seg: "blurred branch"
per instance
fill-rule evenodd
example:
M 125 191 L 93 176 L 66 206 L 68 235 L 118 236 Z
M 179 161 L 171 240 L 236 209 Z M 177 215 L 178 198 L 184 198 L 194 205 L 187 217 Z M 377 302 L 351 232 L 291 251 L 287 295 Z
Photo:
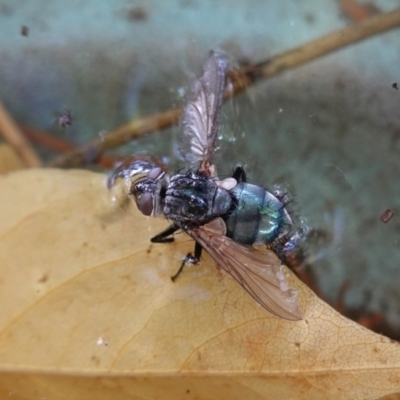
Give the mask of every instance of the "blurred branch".
M 48 166 L 55 167 L 78 167 L 88 163 L 94 162 L 107 149 L 118 147 L 132 140 L 149 133 L 169 127 L 178 122 L 183 109 L 175 109 L 156 114 L 146 117 L 136 119 L 110 132 L 102 138 L 97 138 L 90 142 L 76 149 L 58 157 L 48 164 Z
M 40 159 L 13 119 L 4 107 L 0 101 L 0 133 L 4 138 L 16 152 L 19 156 L 26 167 L 39 167 L 43 164 Z
M 400 26 L 400 9 L 391 12 L 372 17 L 359 23 L 332 33 L 263 62 L 250 66 L 246 66 L 231 73 L 232 87 L 226 97 L 238 94 L 260 80 L 272 77 L 345 47 L 378 34 Z M 49 165 L 55 167 L 77 167 L 94 161 L 107 149 L 117 147 L 148 133 L 167 128 L 177 123 L 182 112 L 182 108 L 170 110 L 142 118 L 136 119 L 120 127 L 101 138 L 97 138 L 92 141 L 53 160 Z
M 77 148 L 77 147 L 72 144 L 64 139 L 59 138 L 44 131 L 33 128 L 29 126 L 22 126 L 21 128 L 25 136 L 31 141 L 36 144 L 60 153 L 65 153 L 69 151 L 72 151 Z M 105 168 L 112 168 L 116 163 L 120 162 L 123 157 L 117 157 L 107 156 L 101 155 L 96 161 L 97 164 Z
M 76 146 L 75 146 L 66 140 L 55 136 L 51 134 L 41 130 L 24 125 L 22 125 L 21 128 L 25 136 L 31 141 L 39 145 L 57 152 L 62 152 L 64 153 L 76 149 Z

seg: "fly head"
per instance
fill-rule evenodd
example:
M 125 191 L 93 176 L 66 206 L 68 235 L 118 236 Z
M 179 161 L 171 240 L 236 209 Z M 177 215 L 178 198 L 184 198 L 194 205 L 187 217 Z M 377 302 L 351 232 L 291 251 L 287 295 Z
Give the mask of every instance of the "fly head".
M 145 216 L 158 216 L 162 214 L 164 205 L 166 191 L 169 183 L 169 176 L 159 167 L 153 167 L 148 173 L 146 178 L 139 180 L 132 184 L 130 193 L 135 199 L 139 209 Z
M 117 179 L 123 179 L 127 190 L 127 194 L 134 199 L 140 211 L 145 215 L 150 216 L 154 216 L 162 214 L 165 195 L 169 180 L 169 176 L 160 166 L 153 162 L 145 160 L 136 159 L 136 160 L 122 163 L 119 167 L 117 167 L 108 180 L 108 187 L 111 188 L 115 183 Z

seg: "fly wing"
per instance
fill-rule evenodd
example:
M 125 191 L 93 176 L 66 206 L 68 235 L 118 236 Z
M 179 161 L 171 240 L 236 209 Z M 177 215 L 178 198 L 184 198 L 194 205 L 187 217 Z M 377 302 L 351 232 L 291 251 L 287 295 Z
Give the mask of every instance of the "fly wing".
M 193 229 L 190 234 L 210 255 L 218 264 L 221 267 L 228 273 L 260 304 L 269 311 L 279 317 L 290 320 L 299 320 L 303 318 L 297 302 L 297 290 L 288 286 L 285 278 L 283 266 L 277 256 L 271 251 L 265 251 L 242 245 L 225 236 L 226 227 L 222 219 L 218 218 L 205 225 Z
M 220 54 L 212 53 L 204 66 L 203 75 L 194 81 L 191 87 L 181 121 L 184 139 L 184 147 L 180 149 L 182 154 L 189 163 L 197 168 L 206 175 L 210 175 L 210 167 L 209 160 L 215 149 L 215 141 L 218 130 L 221 110 L 226 79 L 227 62 Z

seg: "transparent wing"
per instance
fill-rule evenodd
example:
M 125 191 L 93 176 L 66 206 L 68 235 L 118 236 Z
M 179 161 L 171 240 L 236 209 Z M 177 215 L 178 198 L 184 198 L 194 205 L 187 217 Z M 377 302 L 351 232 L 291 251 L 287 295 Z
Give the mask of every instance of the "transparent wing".
M 181 121 L 183 136 L 181 152 L 185 159 L 193 166 L 200 169 L 201 172 L 207 172 L 210 166 L 208 161 L 215 149 L 214 144 L 218 130 L 226 78 L 226 72 L 228 64 L 226 60 L 218 53 L 212 53 L 204 66 L 203 75 L 194 81 L 191 87 Z
M 265 251 L 242 245 L 225 236 L 226 227 L 222 219 L 218 218 L 205 225 L 195 228 L 190 232 L 191 236 L 197 241 L 224 270 L 228 273 L 260 304 L 269 311 L 279 317 L 290 320 L 299 320 L 303 318 L 297 302 L 297 290 L 289 287 L 286 281 L 283 267 L 278 257 L 271 251 Z

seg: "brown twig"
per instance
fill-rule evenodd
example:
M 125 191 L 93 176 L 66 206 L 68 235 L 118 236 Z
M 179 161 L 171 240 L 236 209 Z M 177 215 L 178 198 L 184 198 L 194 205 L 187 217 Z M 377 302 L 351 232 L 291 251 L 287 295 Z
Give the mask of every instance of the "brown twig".
M 339 5 L 345 17 L 346 17 L 355 22 L 359 22 L 379 13 L 379 9 L 372 4 L 364 4 L 354 0 L 339 0 Z
M 48 149 L 58 152 L 67 152 L 72 150 L 76 148 L 73 144 L 66 140 L 61 138 L 56 137 L 44 131 L 34 128 L 30 126 L 22 125 L 21 128 L 25 136 L 31 141 Z
M 33 128 L 29 126 L 22 126 L 21 128 L 25 136 L 31 141 L 46 148 L 57 152 L 64 153 L 78 148 L 68 141 L 64 139 L 56 137 L 44 131 Z M 110 168 L 114 166 L 119 162 L 122 161 L 122 157 L 118 157 L 106 156 L 102 155 L 97 161 L 99 165 L 105 168 Z
M 120 127 L 106 135 L 100 139 L 98 138 L 85 145 L 58 157 L 48 164 L 49 166 L 56 167 L 78 167 L 86 163 L 93 163 L 106 149 L 118 147 L 134 139 L 151 132 L 169 127 L 178 122 L 182 109 L 175 109 L 152 115 L 148 117 L 136 119 Z
M 43 164 L 40 159 L 37 155 L 34 150 L 17 125 L 4 107 L 0 101 L 0 133 L 4 138 L 16 152 L 27 167 L 39 167 Z
M 228 97 L 236 94 L 242 91 L 259 80 L 272 77 L 339 49 L 367 38 L 400 26 L 400 8 L 388 13 L 379 15 L 368 19 L 360 23 L 327 35 L 271 59 L 252 66 L 247 66 L 233 72 L 233 85 Z M 151 132 L 169 127 L 178 122 L 183 109 L 173 109 L 143 118 L 137 119 L 111 132 L 101 139 L 97 138 L 87 144 L 53 160 L 49 165 L 60 167 L 78 167 L 88 162 L 92 162 L 103 153 L 106 149 L 120 146 L 131 140 Z

